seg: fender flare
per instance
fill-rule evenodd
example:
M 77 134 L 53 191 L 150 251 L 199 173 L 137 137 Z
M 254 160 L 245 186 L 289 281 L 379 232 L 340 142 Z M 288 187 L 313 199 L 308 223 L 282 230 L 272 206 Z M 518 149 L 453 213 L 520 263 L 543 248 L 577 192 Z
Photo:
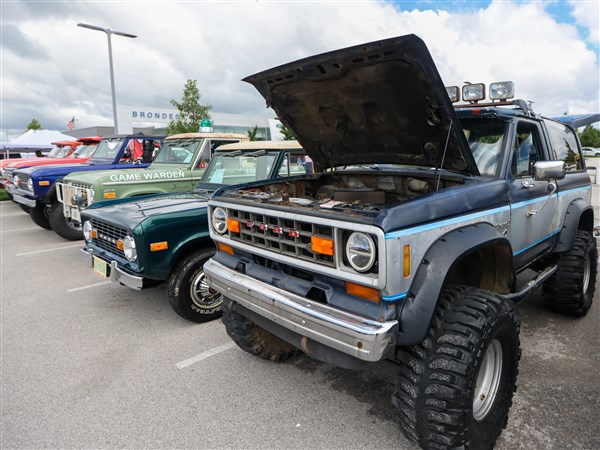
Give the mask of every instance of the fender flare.
M 570 251 L 573 245 L 577 230 L 581 228 L 587 231 L 593 231 L 593 207 L 588 203 L 582 199 L 576 199 L 568 206 L 565 214 L 564 221 L 560 234 L 558 243 L 554 251 L 557 252 L 566 252 Z M 580 224 L 582 218 L 584 218 L 583 223 Z
M 44 196 L 41 201 L 44 204 L 51 204 L 53 203 L 53 199 L 57 199 L 56 192 L 56 183 L 62 181 L 62 179 L 58 179 L 53 182 Z
M 435 314 L 441 292 L 444 287 L 447 275 L 452 267 L 461 260 L 479 249 L 492 245 L 499 244 L 507 247 L 507 255 L 511 262 L 510 269 L 511 275 L 514 279 L 514 273 L 512 261 L 512 247 L 508 239 L 497 230 L 492 224 L 481 223 L 466 226 L 449 232 L 431 245 L 420 263 L 407 297 L 401 307 L 399 315 L 400 329 L 397 340 L 397 345 L 415 345 L 421 343 L 425 337 Z

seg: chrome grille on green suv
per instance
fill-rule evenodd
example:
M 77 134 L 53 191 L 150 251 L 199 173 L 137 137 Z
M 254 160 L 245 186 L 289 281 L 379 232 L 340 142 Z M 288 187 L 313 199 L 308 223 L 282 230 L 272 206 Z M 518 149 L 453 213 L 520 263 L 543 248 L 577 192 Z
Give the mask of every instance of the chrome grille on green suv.
M 105 222 L 100 221 L 96 219 L 92 219 L 91 221 L 93 229 L 97 231 L 97 235 L 92 240 L 93 244 L 107 251 L 124 258 L 125 256 L 123 250 L 120 250 L 117 245 L 117 241 L 121 240 L 128 234 L 127 229 L 115 226 Z

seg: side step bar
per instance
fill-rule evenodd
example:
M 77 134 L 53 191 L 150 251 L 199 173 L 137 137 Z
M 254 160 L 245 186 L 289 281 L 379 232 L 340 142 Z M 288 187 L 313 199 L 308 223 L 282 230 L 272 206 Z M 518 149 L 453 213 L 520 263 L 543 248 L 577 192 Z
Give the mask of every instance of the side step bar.
M 520 290 L 514 293 L 508 294 L 502 294 L 503 297 L 515 303 L 522 301 L 524 299 L 531 293 L 545 282 L 558 268 L 558 264 L 555 264 L 546 268 L 541 272 L 533 279 L 526 283 L 524 287 Z

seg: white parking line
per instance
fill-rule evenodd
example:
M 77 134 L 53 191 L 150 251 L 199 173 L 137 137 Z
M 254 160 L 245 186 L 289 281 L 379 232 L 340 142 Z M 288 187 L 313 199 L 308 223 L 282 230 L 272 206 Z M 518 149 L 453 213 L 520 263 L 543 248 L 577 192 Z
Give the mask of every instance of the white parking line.
M 7 233 L 21 231 L 30 230 L 34 230 L 38 229 L 39 231 L 40 227 L 35 226 L 37 227 L 18 228 L 20 229 L 4 230 L 0 232 L 3 233 Z
M 5 213 L 0 211 L 0 218 L 4 218 L 22 216 L 24 217 L 29 214 L 22 211 L 21 212 L 9 213 Z
M 43 250 L 21 253 L 16 254 L 16 256 L 23 256 L 41 253 L 55 251 L 66 249 L 68 249 L 82 246 L 82 244 L 77 244 L 75 245 L 67 246 Z
M 67 290 L 68 293 L 78 291 L 87 289 L 112 283 L 112 281 L 104 281 L 106 282 L 102 282 L 84 286 Z
M 184 368 L 208 358 L 228 350 L 236 346 L 234 342 L 228 343 L 207 351 L 199 354 L 195 356 L 180 362 L 176 363 L 176 367 L 180 369 Z

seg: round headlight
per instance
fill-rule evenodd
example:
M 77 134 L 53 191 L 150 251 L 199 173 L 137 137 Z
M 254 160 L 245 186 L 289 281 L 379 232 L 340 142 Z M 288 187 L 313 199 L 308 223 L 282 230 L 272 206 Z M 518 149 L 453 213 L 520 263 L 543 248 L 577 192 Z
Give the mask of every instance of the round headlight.
M 18 175 L 14 175 L 13 178 L 13 183 L 15 186 L 19 186 L 20 180 L 19 176 Z
M 376 254 L 375 244 L 371 236 L 361 232 L 353 232 L 348 239 L 346 245 L 346 256 L 351 266 L 358 272 L 366 272 L 372 267 L 375 262 Z
M 95 191 L 93 187 L 91 187 L 90 189 L 89 187 L 90 198 L 87 199 L 88 203 L 88 205 L 92 204 L 94 201 L 95 195 Z
M 224 234 L 227 230 L 227 213 L 222 207 L 218 207 L 213 210 L 212 215 L 212 221 L 213 229 L 219 234 Z
M 84 238 L 87 242 L 91 241 L 91 237 L 92 225 L 90 221 L 85 221 L 82 227 Z
M 33 191 L 33 180 L 30 178 L 27 182 L 27 188 L 29 191 Z
M 136 248 L 135 241 L 132 236 L 126 236 L 123 240 L 123 249 L 125 256 L 129 261 L 133 261 L 137 259 L 137 253 Z

